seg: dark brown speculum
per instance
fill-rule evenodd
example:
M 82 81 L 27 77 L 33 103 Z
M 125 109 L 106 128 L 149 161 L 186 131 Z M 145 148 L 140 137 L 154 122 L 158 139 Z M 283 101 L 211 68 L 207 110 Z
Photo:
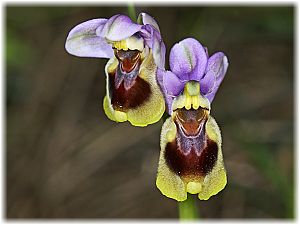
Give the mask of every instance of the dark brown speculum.
M 129 109 L 133 109 L 143 104 L 149 97 L 151 93 L 151 90 L 149 84 L 145 81 L 139 77 L 136 78 L 134 84 L 130 89 L 126 90 L 124 86 L 124 82 L 123 81 L 117 89 L 114 84 L 115 75 L 111 73 L 109 77 L 110 83 L 111 104 L 112 104 L 114 109 L 117 110 L 126 112 Z
M 165 159 L 170 169 L 182 177 L 198 177 L 207 175 L 212 169 L 217 161 L 218 153 L 218 144 L 208 138 L 205 127 L 208 117 L 208 112 L 204 109 L 200 108 L 196 110 L 188 110 L 184 109 L 177 109 L 174 119 L 177 129 L 176 137 L 174 141 L 167 143 L 165 153 Z
M 137 108 L 139 106 L 149 99 L 151 92 L 150 85 L 144 80 L 138 76 L 141 63 L 142 63 L 141 52 L 137 50 L 119 50 L 115 49 L 115 55 L 119 62 L 119 63 L 115 71 L 109 74 L 109 92 L 112 106 L 116 110 L 125 112 L 131 109 Z

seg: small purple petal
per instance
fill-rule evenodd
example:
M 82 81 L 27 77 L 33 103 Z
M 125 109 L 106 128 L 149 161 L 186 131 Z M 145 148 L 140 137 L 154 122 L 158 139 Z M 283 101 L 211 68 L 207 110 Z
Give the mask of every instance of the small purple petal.
M 216 80 L 215 76 L 209 76 L 209 73 L 208 76 L 204 75 L 204 76 L 200 81 L 200 86 L 201 94 L 205 95 L 211 92 Z
M 152 48 L 154 60 L 156 64 L 159 68 L 164 68 L 165 66 L 165 60 L 166 48 L 164 43 L 161 38 L 160 34 L 158 32 L 154 31 L 153 42 Z
M 206 93 L 204 92 L 205 97 L 209 99 L 210 102 L 212 102 L 217 91 L 226 73 L 228 66 L 228 60 L 224 53 L 220 52 L 213 54 L 210 58 L 209 58 L 204 78 L 200 81 L 200 85 L 201 91 L 209 91 Z M 212 78 L 214 80 L 214 84 L 212 86 L 211 82 Z M 202 89 L 202 86 L 204 86 L 204 89 L 206 88 L 206 90 Z
M 168 113 L 171 115 L 172 111 L 172 106 L 174 98 L 180 94 L 184 88 L 184 86 L 185 84 L 179 80 L 179 79 L 175 74 L 170 71 L 166 71 L 162 69 L 158 68 L 157 71 L 157 79 L 162 91 L 164 95 Z
M 114 54 L 112 49 L 110 45 L 106 43 L 105 39 L 96 35 L 96 31 L 99 27 L 103 27 L 107 21 L 107 19 L 93 19 L 82 23 L 76 26 L 69 32 L 65 45 L 67 52 L 73 55 L 81 57 L 88 57 L 107 58 L 111 58 Z
M 178 75 L 181 80 L 194 80 L 199 81 L 202 77 L 204 73 L 206 67 L 207 59 L 207 55 L 204 48 L 202 46 L 198 41 L 192 38 L 187 38 L 176 44 L 172 48 L 170 54 L 170 67 L 172 72 Z
M 153 43 L 152 39 L 154 30 L 152 26 L 147 24 L 148 25 L 143 25 L 142 29 L 140 30 L 140 34 L 143 38 L 148 46 L 151 48 L 152 46 L 152 41 Z
M 152 25 L 147 24 L 145 25 L 144 25 L 140 32 L 141 37 L 142 36 L 146 43 L 149 48 L 152 49 L 152 53 L 154 58 L 155 64 L 160 68 L 164 68 L 165 66 L 165 59 L 166 49 L 165 44 L 164 44 L 160 34 L 156 29 L 154 29 Z
M 140 19 L 141 17 L 142 22 L 144 25 L 148 24 L 153 26 L 159 33 L 160 31 L 159 27 L 158 25 L 154 18 L 149 15 L 145 13 L 140 13 L 139 16 Z
M 104 37 L 109 40 L 114 41 L 119 41 L 127 38 L 131 36 L 137 32 L 142 28 L 142 26 L 132 22 L 130 18 L 124 15 L 115 15 L 109 19 L 103 28 L 97 32 L 97 35 L 100 36 Z

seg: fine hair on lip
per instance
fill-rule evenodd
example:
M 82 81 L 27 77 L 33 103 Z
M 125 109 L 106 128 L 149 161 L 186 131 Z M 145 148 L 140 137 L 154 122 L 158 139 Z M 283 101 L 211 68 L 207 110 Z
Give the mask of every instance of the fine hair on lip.
M 116 73 L 112 73 L 110 74 L 109 75 L 109 84 L 110 88 L 109 94 L 111 99 L 111 103 L 114 109 L 117 110 L 125 112 L 129 110 L 130 109 L 134 109 L 140 106 L 146 102 L 149 98 L 151 94 L 151 89 L 149 84 L 141 78 L 138 75 L 135 79 L 133 84 L 131 88 L 127 89 L 126 90 L 124 80 L 121 81 L 119 86 L 117 88 L 114 83 L 114 82 L 116 78 Z
M 200 108 L 196 110 L 192 109 L 188 110 L 184 108 L 176 110 L 174 121 L 184 133 L 187 136 L 197 136 L 202 129 L 205 124 L 207 120 L 207 116 L 208 116 L 205 109 Z
M 166 149 L 164 155 L 166 161 L 169 168 L 173 171 L 178 175 L 182 177 L 193 177 L 197 179 L 206 175 L 210 172 L 216 163 L 218 158 L 218 148 L 217 143 L 211 140 L 203 133 L 203 135 L 196 138 L 192 138 L 178 137 L 171 142 L 167 142 Z
M 124 51 L 126 50 L 120 50 L 114 49 L 115 55 L 121 65 L 121 69 L 125 72 L 130 73 L 139 63 L 140 65 L 141 53 L 139 50 L 130 50 Z

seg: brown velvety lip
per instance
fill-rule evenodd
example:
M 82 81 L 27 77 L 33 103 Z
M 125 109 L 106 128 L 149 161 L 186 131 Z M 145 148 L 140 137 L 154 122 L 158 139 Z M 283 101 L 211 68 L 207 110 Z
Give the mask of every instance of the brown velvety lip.
M 143 104 L 150 98 L 151 92 L 150 84 L 146 81 L 139 77 L 139 70 L 142 63 L 141 52 L 137 50 L 120 50 L 114 49 L 115 55 L 119 62 L 117 68 L 113 72 L 109 73 L 109 93 L 112 105 L 115 110 L 126 112 L 130 109 L 135 109 Z
M 151 90 L 150 86 L 146 81 L 139 77 L 139 72 L 140 66 L 142 62 L 141 56 L 141 52 L 137 50 L 120 50 L 114 49 L 116 57 L 119 62 L 119 64 L 115 71 L 109 74 L 109 78 L 110 94 L 111 102 L 114 109 L 125 112 L 130 109 L 134 109 L 140 106 L 146 102 L 149 98 L 151 94 Z
M 115 55 L 121 65 L 121 68 L 123 72 L 130 73 L 139 63 L 141 59 L 141 52 L 137 50 L 126 50 L 128 51 L 122 50 L 114 49 Z
M 168 167 L 174 172 L 181 177 L 190 180 L 201 178 L 211 172 L 216 163 L 218 156 L 218 147 L 217 143 L 209 138 L 206 133 L 206 123 L 209 115 L 208 110 L 200 107 L 197 110 L 193 109 L 188 110 L 185 108 L 178 109 L 174 111 L 175 115 L 173 119 L 177 128 L 176 138 L 172 141 L 166 144 L 164 156 Z
M 110 91 L 111 105 L 112 103 L 114 109 L 117 110 L 125 112 L 129 110 L 130 109 L 134 109 L 140 106 L 150 98 L 151 93 L 151 89 L 149 84 L 148 83 L 138 76 L 136 77 L 133 85 L 130 89 L 126 89 L 124 86 L 124 81 L 122 81 L 122 82 L 118 88 L 116 88 L 114 84 L 115 75 L 116 74 L 113 73 L 109 74 L 109 81 Z
M 200 107 L 197 109 L 190 109 L 188 110 L 184 108 L 178 109 L 175 112 L 175 116 L 174 121 L 182 130 L 185 135 L 190 137 L 198 135 L 201 129 L 204 126 L 208 116 L 207 110 Z
M 195 146 L 191 147 L 190 151 L 186 154 L 181 145 L 175 140 L 171 142 L 167 143 L 165 152 L 164 156 L 167 164 L 170 169 L 178 175 L 182 177 L 188 177 L 192 178 L 195 177 L 204 176 L 208 174 L 213 168 L 216 163 L 218 156 L 218 148 L 217 143 L 207 138 L 204 145 L 203 143 L 200 155 L 196 152 L 199 152 L 199 149 L 196 149 Z

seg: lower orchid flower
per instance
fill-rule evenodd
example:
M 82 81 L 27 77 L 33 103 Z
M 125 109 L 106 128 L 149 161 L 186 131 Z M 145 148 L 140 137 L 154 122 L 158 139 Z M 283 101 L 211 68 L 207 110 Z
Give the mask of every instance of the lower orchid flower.
M 168 112 L 170 116 L 164 123 L 162 128 L 160 145 L 161 149 L 156 184 L 160 191 L 168 197 L 179 201 L 183 201 L 187 199 L 187 193 L 198 194 L 198 198 L 202 200 L 206 200 L 220 191 L 224 188 L 227 182 L 226 173 L 224 166 L 221 145 L 222 140 L 220 130 L 214 118 L 210 115 L 211 103 L 225 75 L 228 65 L 227 57 L 223 53 L 219 52 L 209 57 L 206 49 L 196 40 L 188 37 L 172 47 L 170 54 L 170 67 L 171 71 L 158 70 L 158 80 L 165 96 Z
M 70 32 L 67 38 L 65 47 L 69 53 L 77 56 L 84 57 L 109 58 L 105 68 L 106 78 L 107 82 L 106 89 L 107 93 L 103 102 L 104 110 L 107 116 L 112 120 L 119 122 L 127 121 L 136 126 L 145 126 L 157 122 L 161 117 L 165 110 L 165 102 L 157 81 L 156 76 L 157 67 L 163 68 L 165 63 L 165 46 L 161 38 L 159 28 L 155 20 L 145 13 L 140 13 L 138 20 L 142 24 L 133 23 L 130 18 L 124 15 L 116 15 L 108 19 L 93 19 L 80 24 L 74 27 Z

